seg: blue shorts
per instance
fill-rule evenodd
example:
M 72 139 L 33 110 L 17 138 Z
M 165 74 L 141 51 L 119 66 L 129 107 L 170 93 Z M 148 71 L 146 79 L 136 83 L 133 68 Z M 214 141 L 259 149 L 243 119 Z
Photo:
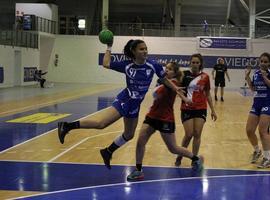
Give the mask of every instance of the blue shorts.
M 268 105 L 263 104 L 253 103 L 250 113 L 254 114 L 258 116 L 263 115 L 261 114 L 270 115 L 270 106 Z
M 139 114 L 141 102 L 142 102 L 142 99 L 132 99 L 129 95 L 127 89 L 125 89 L 119 93 L 114 101 L 112 105 L 122 116 L 129 118 L 137 118 Z

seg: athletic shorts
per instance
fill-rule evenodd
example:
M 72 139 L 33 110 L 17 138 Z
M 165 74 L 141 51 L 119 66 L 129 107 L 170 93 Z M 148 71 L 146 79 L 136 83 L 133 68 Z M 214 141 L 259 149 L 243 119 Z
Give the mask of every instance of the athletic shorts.
M 175 124 L 174 122 L 170 122 L 161 120 L 154 119 L 147 116 L 146 117 L 143 123 L 146 124 L 150 125 L 150 126 L 156 130 L 157 130 L 163 133 L 174 133 L 175 131 Z
M 270 115 L 270 106 L 268 105 L 266 105 L 255 103 L 254 102 L 250 111 L 250 113 L 254 114 L 258 116 L 263 115 L 261 114 Z
M 201 118 L 205 120 L 206 121 L 207 114 L 207 110 L 205 109 L 201 109 L 203 110 L 181 110 L 181 119 L 182 123 L 190 119 L 197 118 Z
M 121 115 L 127 118 L 137 118 L 139 114 L 141 102 L 142 102 L 142 99 L 132 99 L 129 95 L 127 89 L 125 89 L 119 93 L 114 101 L 112 105 Z
M 225 79 L 215 79 L 215 87 L 225 87 Z

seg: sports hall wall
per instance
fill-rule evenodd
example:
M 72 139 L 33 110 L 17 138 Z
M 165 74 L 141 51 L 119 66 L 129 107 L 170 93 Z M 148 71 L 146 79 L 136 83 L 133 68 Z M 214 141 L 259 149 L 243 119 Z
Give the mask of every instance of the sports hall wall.
M 97 36 L 73 36 L 59 35 L 56 36 L 54 45 L 49 63 L 49 72 L 47 76 L 48 79 L 53 82 L 69 82 L 92 83 L 101 83 L 124 84 L 124 77 L 122 74 L 105 69 L 98 65 L 99 61 L 99 54 L 105 52 L 106 46 L 99 43 Z M 180 38 L 150 37 L 138 38 L 143 40 L 147 43 L 149 54 L 174 55 L 191 55 L 194 53 L 200 53 L 204 56 L 211 56 L 254 57 L 258 57 L 262 52 L 266 51 L 270 52 L 270 40 L 257 39 L 251 40 L 249 50 L 201 50 L 197 48 L 197 38 Z M 227 82 L 227 86 L 230 88 L 238 88 L 244 85 L 244 69 L 229 69 L 229 74 L 231 78 L 231 82 Z M 112 53 L 122 53 L 122 50 L 126 42 L 133 37 L 118 36 L 114 38 L 114 43 Z M 235 65 L 246 65 L 241 63 L 237 60 L 230 60 L 230 62 L 235 62 Z M 203 70 L 210 75 L 212 69 L 207 68 Z M 121 59 L 120 55 L 114 59 Z M 58 59 L 54 58 L 57 53 Z M 57 65 L 54 64 L 56 60 Z
M 31 73 L 39 66 L 40 58 L 39 50 L 36 49 L 5 46 L 0 45 L 0 88 L 6 87 L 10 87 L 18 85 L 28 85 L 35 84 L 35 83 L 32 79 Z
M 99 64 L 99 58 L 100 54 L 105 52 L 106 46 L 99 43 L 97 36 L 79 36 L 57 35 L 55 37 L 47 39 L 40 39 L 40 49 L 23 48 L 4 46 L 0 46 L 0 87 L 9 87 L 19 85 L 23 85 L 36 84 L 33 80 L 32 72 L 37 68 L 43 69 L 46 72 L 48 68 L 47 80 L 54 82 L 85 83 L 102 83 L 125 84 L 125 80 L 122 74 L 102 68 Z M 197 45 L 197 38 L 171 38 L 145 37 L 140 39 L 145 40 L 148 46 L 149 54 L 158 54 L 163 56 L 170 55 L 190 55 L 199 52 L 206 56 L 223 56 L 256 57 L 265 51 L 270 52 L 270 40 L 255 39 L 250 41 L 250 46 L 249 51 L 237 50 L 198 50 Z M 238 88 L 244 85 L 244 69 L 229 69 L 229 73 L 231 77 L 231 83 L 227 82 L 228 88 Z M 113 53 L 121 54 L 125 43 L 131 38 L 137 37 L 129 37 L 119 36 L 114 39 Z M 15 52 L 20 53 L 19 63 L 15 65 L 16 61 L 15 56 Z M 122 59 L 123 55 L 117 55 L 113 59 Z M 206 68 L 204 71 L 210 74 L 212 69 Z M 240 62 L 231 61 L 238 65 Z

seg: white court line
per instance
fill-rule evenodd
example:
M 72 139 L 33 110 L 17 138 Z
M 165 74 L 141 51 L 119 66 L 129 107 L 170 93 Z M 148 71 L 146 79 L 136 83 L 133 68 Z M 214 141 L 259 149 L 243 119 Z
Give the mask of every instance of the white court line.
M 28 109 L 37 109 L 45 106 L 49 106 L 55 104 L 63 103 L 74 100 L 77 98 L 73 99 L 65 98 L 65 100 L 64 98 L 62 102 L 61 100 L 59 101 L 52 101 L 44 103 L 39 104 L 35 104 L 35 106 L 31 105 L 32 106 L 26 106 L 21 108 L 13 109 L 8 111 L 0 112 L 0 116 L 1 115 L 8 113 L 24 112 L 31 111 Z
M 21 112 L 25 112 L 29 111 L 28 108 L 38 109 L 39 108 L 44 106 L 51 105 L 55 103 L 58 103 L 56 102 L 51 102 L 47 103 L 37 104 L 36 106 L 30 105 L 32 106 L 26 106 L 22 108 L 14 109 L 8 111 L 0 112 L 0 116 L 1 115 L 8 113 L 12 113 L 16 112 L 14 113 L 21 111 Z
M 76 147 L 82 143 L 89 139 L 89 137 L 87 137 L 85 138 L 79 142 L 72 146 L 67 149 L 61 153 L 54 157 L 49 160 L 48 162 L 51 162 L 55 160 L 63 155 L 72 149 Z
M 51 106 L 49 105 L 64 103 L 75 100 L 85 97 L 90 96 L 88 95 L 82 95 L 84 96 L 77 95 L 79 96 L 74 96 L 68 97 L 58 100 L 51 101 L 44 103 L 39 104 L 35 104 L 35 106 L 31 105 L 32 106 L 26 106 L 21 108 L 13 109 L 8 111 L 0 112 L 0 115 L 2 115 L 6 113 L 22 112 L 26 112 L 30 110 L 27 108 L 36 109 L 46 106 Z M 103 91 L 91 94 L 89 95 L 97 95 L 95 94 L 111 91 L 113 90 L 108 89 Z M 36 97 L 40 97 L 38 96 L 33 96 Z M 117 87 L 116 89 L 118 89 Z
M 4 153 L 5 152 L 15 148 L 26 143 L 31 141 L 40 137 L 56 130 L 58 129 L 56 128 L 54 129 L 53 129 L 49 131 L 34 137 L 30 139 L 20 143 L 16 145 L 6 149 L 0 152 L 0 154 Z
M 92 136 L 84 138 L 84 139 L 70 147 L 63 152 L 52 158 L 47 162 L 52 162 L 66 153 L 74 148 L 78 146 L 87 140 L 92 138 L 99 137 L 104 135 L 108 135 L 109 134 L 123 132 L 121 131 L 115 131 L 111 132 L 108 132 Z
M 56 128 L 54 129 L 53 129 L 49 131 L 32 138 L 16 145 L 6 149 L 2 151 L 0 151 L 0 155 L 1 154 L 12 149 L 24 144 L 38 138 L 56 130 L 58 129 Z M 111 107 L 107 107 L 107 108 L 100 110 L 89 115 L 87 115 L 84 117 L 74 120 L 74 121 L 78 120 L 82 120 L 93 115 L 98 113 Z M 245 122 L 224 122 L 222 123 L 233 124 L 245 124 Z M 219 122 L 215 122 L 209 121 L 211 122 L 206 122 L 206 124 L 218 123 Z M 183 124 L 176 124 L 176 126 L 180 126 Z M 137 132 L 137 129 L 136 130 Z
M 0 160 L 0 162 L 20 162 L 31 163 L 35 163 L 54 164 L 58 164 L 77 165 L 91 165 L 89 166 L 95 165 L 104 167 L 104 164 L 102 163 L 92 163 L 68 162 L 56 161 L 52 162 L 44 161 L 40 161 L 34 160 L 36 161 L 22 160 Z M 207 167 L 203 169 L 206 170 L 218 170 L 237 171 L 242 171 L 261 172 L 269 172 L 269 168 L 263 169 L 252 169 L 234 168 L 211 168 Z M 144 167 L 161 168 L 180 169 L 191 169 L 191 167 L 182 167 L 184 166 L 178 167 L 174 166 L 156 165 L 148 165 L 146 164 L 142 166 Z M 135 167 L 135 164 L 112 164 L 112 168 L 113 166 L 128 167 Z
M 26 143 L 38 138 L 45 135 L 58 129 L 59 128 L 54 128 L 56 129 L 53 129 L 49 131 L 34 137 L 30 139 L 16 145 L 6 149 L 2 151 L 0 151 L 0 155 L 1 154 L 14 148 Z M 100 110 L 84 117 L 74 120 L 75 121 L 79 120 L 83 120 L 84 119 L 100 112 L 109 108 L 108 106 L 107 108 Z
M 170 181 L 187 180 L 206 179 L 211 179 L 228 178 L 232 178 L 251 177 L 259 177 L 270 176 L 270 174 L 250 174 L 246 175 L 229 175 L 215 176 L 211 176 L 193 177 L 177 178 L 165 179 L 151 180 L 135 182 L 128 182 L 112 184 L 101 185 L 84 187 L 71 189 L 62 190 L 51 192 L 46 192 L 42 194 L 37 194 L 20 197 L 19 197 L 15 199 L 20 199 L 30 197 L 41 196 L 59 193 L 74 191 L 89 189 L 107 187 L 119 186 L 124 185 L 128 186 L 133 185 L 148 183 L 153 183 L 157 182 Z M 7 199 L 10 200 L 12 199 Z
M 123 130 L 119 131 L 108 132 L 96 135 L 88 137 L 77 143 L 72 146 L 64 151 L 64 152 L 61 153 L 49 160 L 48 162 L 52 162 L 66 153 L 79 145 L 89 139 L 102 136 L 105 135 L 115 133 L 119 133 L 124 131 L 121 131 Z M 136 128 L 135 133 L 141 129 L 142 128 Z M 179 124 L 175 126 L 179 126 L 182 124 Z

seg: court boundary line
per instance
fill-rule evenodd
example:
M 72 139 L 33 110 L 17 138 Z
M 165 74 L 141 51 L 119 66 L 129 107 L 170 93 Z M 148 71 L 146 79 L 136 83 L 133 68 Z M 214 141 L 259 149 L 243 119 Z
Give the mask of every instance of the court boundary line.
M 127 186 L 140 184 L 149 183 L 153 183 L 167 181 L 167 182 L 170 181 L 187 180 L 206 179 L 204 178 L 210 179 L 229 178 L 251 177 L 257 176 L 258 177 L 270 176 L 270 174 L 253 174 L 249 175 L 248 174 L 244 175 L 230 175 L 214 176 L 210 176 L 192 177 L 178 178 L 164 179 L 150 180 L 134 182 L 126 182 L 111 184 L 101 185 L 84 187 L 76 188 L 69 189 L 56 191 L 50 192 L 46 192 L 41 194 L 37 194 L 19 197 L 15 199 L 21 199 L 31 197 L 42 196 L 54 194 L 59 193 L 69 192 L 83 190 L 91 189 L 96 188 L 114 187 L 115 186 L 127 185 Z M 12 199 L 6 199 L 9 200 L 14 200 Z
M 54 128 L 56 129 L 53 129 L 44 133 L 41 134 L 32 138 L 21 143 L 17 144 L 14 146 L 8 148 L 2 151 L 0 151 L 0 154 L 4 153 L 14 148 L 24 144 L 40 137 L 48 134 L 51 132 L 52 132 L 58 129 L 59 128 Z M 93 115 L 98 113 L 104 110 L 109 108 L 110 106 L 103 109 L 90 114 L 78 119 L 76 119 L 73 121 L 82 120 Z
M 48 161 L 46 161 L 50 163 L 52 162 L 58 158 L 69 152 L 69 151 L 78 146 L 89 139 L 102 136 L 109 134 L 123 132 L 121 131 L 114 131 L 110 132 L 107 132 L 99 134 L 93 135 L 94 136 L 89 136 L 85 138 L 79 142 L 73 145 L 64 151 L 52 158 Z
M 12 149 L 24 144 L 40 137 L 48 134 L 51 132 L 55 131 L 57 128 L 53 129 L 44 133 L 41 134 L 30 139 L 23 142 L 17 144 L 2 151 L 0 151 L 0 154 L 4 153 Z
M 38 163 L 51 164 L 55 164 L 80 165 L 87 165 L 94 166 L 92 165 L 101 166 L 106 166 L 102 163 L 83 163 L 67 162 L 55 161 L 51 162 L 45 161 L 38 161 L 20 160 L 1 160 L 0 163 L 3 162 L 19 162 L 24 163 L 22 162 L 29 163 Z M 220 168 L 210 167 L 206 167 L 205 170 L 220 170 L 237 171 L 241 171 L 260 172 L 269 172 L 269 168 L 265 169 L 250 169 L 232 168 Z M 154 165 L 143 165 L 143 167 L 161 168 L 178 169 L 191 169 L 191 167 L 180 167 L 172 166 Z M 123 164 L 112 164 L 112 168 L 113 166 L 122 167 L 135 167 L 135 165 Z
M 58 129 L 59 128 L 56 128 L 51 130 L 34 137 L 30 139 L 16 145 L 6 149 L 2 151 L 0 151 L 0 154 L 4 153 L 12 149 L 24 144 L 40 137 L 48 134 L 51 132 L 52 132 Z M 109 108 L 111 106 L 107 107 L 103 109 L 96 112 L 90 114 L 78 119 L 76 119 L 73 121 L 82 120 L 93 115 L 98 113 L 104 110 Z M 98 137 L 98 135 L 105 135 L 106 133 L 102 134 L 100 134 L 92 136 L 87 137 L 89 139 L 91 138 Z M 232 122 L 232 124 L 243 124 L 246 122 Z M 183 125 L 180 123 L 176 123 L 176 127 Z M 84 142 L 80 142 L 82 141 L 87 141 L 87 139 L 86 138 L 84 139 L 79 142 L 80 144 Z M 137 128 L 136 131 L 136 133 L 138 129 L 139 130 L 142 128 Z M 213 122 L 211 121 L 209 122 L 207 123 L 209 124 Z M 79 146 L 75 144 L 76 145 L 73 145 L 74 147 Z M 74 149 L 70 147 L 69 150 Z M 121 132 L 120 130 L 116 132 Z M 52 160 L 53 160 L 53 158 L 49 159 Z M 64 150 L 67 152 L 69 151 Z
M 6 111 L 0 112 L 0 114 L 1 117 L 7 117 L 9 114 L 10 112 L 10 115 L 14 115 L 11 113 L 17 114 L 17 112 L 28 112 L 32 110 L 33 109 L 39 109 L 45 107 L 50 106 L 54 104 L 59 104 L 64 103 L 75 100 L 85 97 L 93 95 L 96 95 L 100 93 L 105 93 L 105 92 L 117 90 L 121 88 L 120 86 L 118 89 L 118 87 L 113 90 L 109 89 L 107 91 L 107 89 L 103 91 L 95 92 L 92 94 L 88 94 L 80 96 L 81 95 L 76 96 L 72 96 L 69 98 L 70 97 L 63 98 L 59 100 L 55 100 L 38 104 L 36 104 L 33 106 L 26 106 L 21 108 L 17 108 L 10 111 Z M 36 97 L 41 97 L 39 96 L 33 96 Z M 3 116 L 1 116 L 1 115 L 5 115 Z M 43 96 L 42 94 L 41 96 Z M 26 100 L 25 98 L 24 100 Z
M 0 151 L 0 154 L 4 153 L 12 149 L 24 144 L 40 137 L 48 134 L 51 132 L 52 132 L 58 129 L 59 128 L 54 128 L 56 129 L 53 129 L 41 134 L 30 139 L 16 145 L 8 148 L 4 150 Z M 73 121 L 81 120 L 91 116 L 100 112 L 104 110 L 109 108 L 111 106 L 108 106 L 108 107 L 85 116 L 81 118 L 76 119 Z M 229 124 L 235 124 L 233 123 L 239 124 L 243 124 L 246 122 L 233 122 Z M 176 126 L 180 126 L 183 125 L 179 122 L 180 123 L 176 123 Z M 213 121 L 207 122 L 204 124 L 211 124 L 212 122 Z M 77 98 L 65 101 L 66 102 L 74 100 Z M 86 141 L 88 140 L 86 139 L 82 139 Z M 107 90 L 110 91 L 114 91 L 112 90 Z M 78 98 L 77 99 L 82 98 L 80 97 Z M 71 147 L 70 151 L 72 149 Z M 62 103 L 64 103 L 63 101 Z M 52 160 L 51 158 L 50 160 Z M 137 132 L 137 129 L 136 130 Z

